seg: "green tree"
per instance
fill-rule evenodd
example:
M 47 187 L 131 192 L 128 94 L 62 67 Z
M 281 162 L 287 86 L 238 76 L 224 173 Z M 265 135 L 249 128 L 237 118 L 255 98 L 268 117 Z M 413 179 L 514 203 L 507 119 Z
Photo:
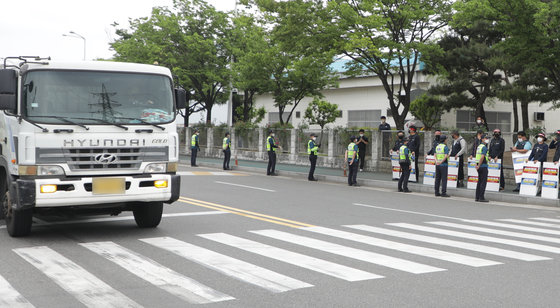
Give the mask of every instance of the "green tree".
M 230 53 L 227 47 L 227 33 L 230 28 L 227 14 L 219 11 L 202 0 L 176 0 L 173 9 L 161 7 L 152 9 L 152 16 L 130 20 L 129 29 L 119 28 L 119 24 L 114 24 L 118 38 L 110 45 L 115 51 L 115 60 L 129 62 L 135 62 L 151 64 L 155 62 L 170 68 L 178 78 L 179 84 L 188 90 L 192 91 L 191 99 L 206 111 L 206 123 L 210 125 L 212 108 L 216 104 L 224 103 L 228 97 L 226 88 L 230 79 L 230 71 L 228 67 L 230 60 Z
M 320 144 L 322 140 L 324 128 L 327 124 L 334 123 L 336 119 L 340 112 L 338 109 L 338 105 L 327 102 L 329 101 L 322 100 L 318 97 L 315 97 L 312 102 L 308 106 L 304 115 L 304 119 L 308 121 L 310 125 L 319 125 L 321 129 L 321 135 L 319 143 Z
M 441 116 L 443 115 L 444 111 L 449 110 L 449 106 L 445 107 L 443 106 L 447 105 L 442 100 L 435 96 L 424 93 L 423 95 L 411 102 L 410 108 L 410 112 L 418 119 L 422 121 L 425 129 L 429 131 L 441 121 Z

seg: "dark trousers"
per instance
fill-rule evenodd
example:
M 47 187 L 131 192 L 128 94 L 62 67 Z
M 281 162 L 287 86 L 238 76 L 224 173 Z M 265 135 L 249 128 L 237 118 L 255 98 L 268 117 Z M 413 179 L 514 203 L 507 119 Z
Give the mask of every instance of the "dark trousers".
M 408 183 L 410 175 L 410 163 L 400 163 L 401 172 L 400 177 L 398 183 L 398 190 L 401 191 L 405 190 L 404 191 L 408 190 Z
M 365 160 L 366 154 L 366 150 L 365 148 L 363 149 L 359 149 L 358 153 L 359 161 L 359 169 L 364 169 Z
M 227 150 L 223 150 L 224 154 L 223 169 L 229 169 L 230 167 L 231 150 L 229 149 L 225 149 Z
M 314 179 L 314 173 L 316 165 L 317 160 L 317 156 L 312 154 L 309 155 L 310 164 L 310 168 L 308 176 L 309 181 Z
M 270 175 L 274 173 L 275 172 L 276 158 L 276 153 L 273 151 L 268 151 L 268 156 L 269 160 L 267 168 L 267 175 Z
M 198 149 L 195 147 L 196 148 L 191 148 L 191 166 L 195 166 L 196 165 L 196 161 Z
M 483 200 L 485 199 L 484 195 L 487 184 L 488 171 L 487 167 L 482 168 L 482 167 L 478 169 L 478 180 L 476 190 L 476 194 L 475 199 L 478 200 Z
M 440 186 L 440 182 L 441 184 L 441 194 L 446 194 L 447 182 L 448 170 L 448 166 L 436 165 L 435 187 L 435 194 L 438 195 L 440 194 L 439 190 Z
M 458 181 L 463 181 L 464 179 L 464 155 L 460 155 L 462 156 L 459 156 L 458 174 Z
M 416 181 L 414 182 L 418 182 L 419 175 L 418 162 L 418 157 L 415 157 L 414 161 L 415 171 L 416 177 Z
M 500 173 L 500 188 L 505 188 L 505 180 L 503 168 L 503 164 L 502 162 Z M 503 158 L 502 161 L 503 163 Z
M 358 183 L 356 182 L 358 169 L 359 161 L 354 161 L 351 165 L 349 161 L 348 164 L 348 171 L 349 169 L 348 178 L 348 184 L 351 185 Z

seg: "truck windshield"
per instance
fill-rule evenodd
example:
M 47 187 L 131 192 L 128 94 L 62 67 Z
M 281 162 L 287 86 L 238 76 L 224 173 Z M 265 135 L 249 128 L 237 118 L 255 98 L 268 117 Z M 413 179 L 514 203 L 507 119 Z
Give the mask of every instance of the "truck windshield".
M 95 124 L 101 121 L 117 124 L 167 123 L 173 121 L 175 117 L 173 105 L 172 86 L 168 76 L 145 74 L 109 72 L 75 71 L 29 71 L 24 77 L 24 83 L 22 97 L 22 112 L 24 117 L 31 117 L 37 122 L 51 124 L 61 124 L 55 116 L 60 116 L 71 118 L 76 122 L 83 124 Z

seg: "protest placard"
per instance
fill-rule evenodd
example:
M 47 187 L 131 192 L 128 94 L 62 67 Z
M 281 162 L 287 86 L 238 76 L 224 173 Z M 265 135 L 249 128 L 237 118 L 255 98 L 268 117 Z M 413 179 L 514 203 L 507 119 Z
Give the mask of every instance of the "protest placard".
M 549 199 L 558 199 L 558 183 L 559 165 L 549 162 L 544 162 L 543 165 L 542 182 L 542 186 L 541 197 Z
M 488 177 L 487 182 L 486 191 L 499 191 L 501 164 L 502 160 L 498 158 L 497 162 L 490 160 L 488 164 Z
M 526 160 L 527 160 L 531 153 L 531 150 L 526 153 L 512 152 L 512 158 L 515 177 L 515 179 L 516 183 L 520 183 L 522 178 L 523 170 L 524 165 Z
M 431 155 L 427 155 L 429 156 L 425 156 L 424 180 L 423 182 L 425 185 L 429 185 L 433 186 L 435 182 L 435 162 L 436 164 L 435 156 Z
M 476 170 L 477 162 L 474 158 L 472 159 L 468 159 L 468 179 L 467 188 L 470 189 L 476 189 L 477 184 L 478 180 L 478 171 Z
M 447 187 L 450 188 L 456 188 L 457 186 L 458 175 L 459 159 L 455 159 L 454 157 L 450 157 L 448 161 L 448 168 Z
M 538 191 L 539 186 L 540 174 L 541 163 L 537 161 L 530 161 L 524 164 L 520 190 L 520 195 L 536 196 Z
M 400 177 L 400 170 L 399 157 L 399 153 L 397 152 L 393 152 L 391 155 L 392 176 L 393 179 L 399 179 Z

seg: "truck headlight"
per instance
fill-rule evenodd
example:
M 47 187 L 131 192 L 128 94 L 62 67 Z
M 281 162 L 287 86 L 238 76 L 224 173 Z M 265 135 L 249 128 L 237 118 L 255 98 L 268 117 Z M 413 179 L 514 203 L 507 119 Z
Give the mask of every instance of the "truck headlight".
M 165 173 L 166 171 L 166 163 L 154 163 L 146 166 L 145 171 L 145 173 Z
M 64 175 L 65 173 L 62 167 L 58 166 L 51 166 L 45 165 L 47 166 L 37 166 L 37 175 Z

